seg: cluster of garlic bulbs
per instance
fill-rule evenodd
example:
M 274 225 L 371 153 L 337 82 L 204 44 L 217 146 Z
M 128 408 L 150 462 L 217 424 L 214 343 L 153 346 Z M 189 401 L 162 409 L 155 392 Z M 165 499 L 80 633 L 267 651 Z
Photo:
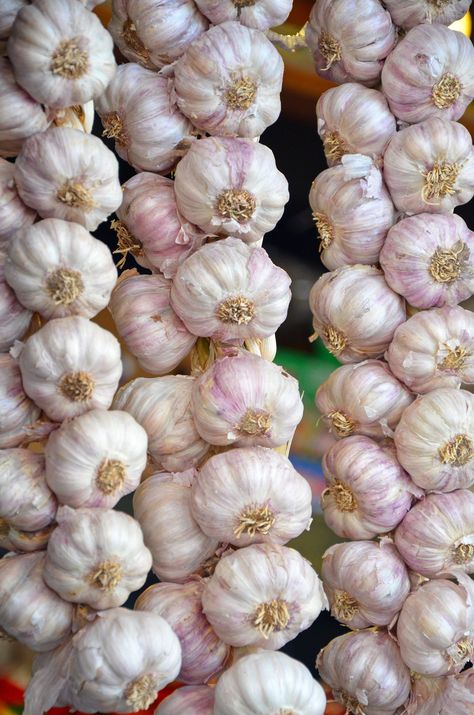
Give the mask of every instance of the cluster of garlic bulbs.
M 474 395 L 460 387 L 474 384 L 474 318 L 460 303 L 474 294 L 473 265 L 474 234 L 453 210 L 474 196 L 474 151 L 469 133 L 458 121 L 474 95 L 474 49 L 469 39 L 446 26 L 466 13 L 469 2 L 418 0 L 316 0 L 305 35 L 319 74 L 340 84 L 322 94 L 316 109 L 319 132 L 329 166 L 314 182 L 309 197 L 320 240 L 321 261 L 330 270 L 313 285 L 310 300 L 315 334 L 341 363 L 317 392 L 316 403 L 335 440 L 322 461 L 327 485 L 321 501 L 326 523 L 339 536 L 350 540 L 327 549 L 323 559 L 322 577 L 332 614 L 351 631 L 330 642 L 318 655 L 319 673 L 332 689 L 336 700 L 354 715 L 463 715 L 474 712 L 473 668 L 474 651 L 474 501 Z
M 285 455 L 304 408 L 296 380 L 274 363 L 276 331 L 286 316 L 291 295 L 289 275 L 273 264 L 261 243 L 283 213 L 289 190 L 270 149 L 258 142 L 262 131 L 279 117 L 283 62 L 265 32 L 285 19 L 291 8 L 289 0 L 220 3 L 188 0 L 115 0 L 108 33 L 93 12 L 94 0 L 6 0 L 0 9 L 2 84 L 7 99 L 0 113 L 0 209 L 0 366 L 0 545 L 10 553 L 0 560 L 0 630 L 38 653 L 26 696 L 25 715 L 40 715 L 50 707 L 66 705 L 83 712 L 133 712 L 150 707 L 162 687 L 176 678 L 187 685 L 159 707 L 159 713 L 231 715 L 281 713 L 323 715 L 326 699 L 322 688 L 303 665 L 276 650 L 310 626 L 328 603 L 318 576 L 308 561 L 286 544 L 311 524 L 311 488 Z M 121 338 L 142 369 L 151 375 L 123 384 L 120 342 L 92 319 L 108 306 Z M 118 278 L 111 252 L 90 233 L 114 213 L 121 268 L 130 253 L 147 272 L 126 271 Z M 116 157 L 91 130 L 95 109 L 117 153 L 139 172 L 121 188 Z M 161 581 L 140 595 L 133 610 L 124 608 L 130 594 L 142 588 L 151 569 Z M 134 517 L 114 508 L 122 497 L 133 493 Z M 172 374 L 189 355 L 192 374 Z M 128 62 L 115 65 L 113 40 Z

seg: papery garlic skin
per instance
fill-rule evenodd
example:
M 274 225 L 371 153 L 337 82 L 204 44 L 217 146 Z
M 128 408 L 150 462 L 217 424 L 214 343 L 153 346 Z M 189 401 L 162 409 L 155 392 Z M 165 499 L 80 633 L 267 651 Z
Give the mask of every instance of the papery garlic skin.
M 145 542 L 153 556 L 153 571 L 162 581 L 183 582 L 192 574 L 205 572 L 209 562 L 213 559 L 218 547 L 218 540 L 204 534 L 193 517 L 191 509 L 191 484 L 194 477 L 194 470 L 188 470 L 179 474 L 155 474 L 145 480 L 135 492 L 133 502 L 134 515 L 139 522 L 143 531 Z
M 143 586 L 151 566 L 151 554 L 143 542 L 143 536 L 138 522 L 125 513 L 103 508 L 87 509 L 72 509 L 66 505 L 58 509 L 57 518 L 58 526 L 49 539 L 43 577 L 48 585 L 65 600 L 84 604 L 98 610 L 116 607 L 123 604 L 131 593 Z
M 171 583 L 162 583 L 151 586 L 139 596 L 135 605 L 135 609 L 153 612 L 165 619 L 179 638 L 182 654 L 182 662 L 178 680 L 191 684 L 200 684 L 208 682 L 211 678 L 221 672 L 230 656 L 231 648 L 217 637 L 203 613 L 201 600 L 204 584 L 197 580 L 180 585 Z M 203 701 L 209 703 L 209 698 L 203 698 Z
M 436 117 L 432 117 L 424 121 L 401 130 L 392 137 L 384 156 L 384 177 L 394 203 L 398 210 L 409 215 L 425 212 L 450 214 L 455 207 L 468 202 L 474 194 L 474 151 L 469 131 L 460 124 Z
M 62 599 L 46 585 L 42 577 L 45 558 L 44 552 L 19 555 L 9 554 L 0 559 L 0 627 L 10 636 L 35 651 L 51 651 L 65 641 L 72 632 L 73 606 Z
M 397 644 L 390 634 L 384 631 L 363 630 L 345 634 L 332 640 L 318 655 L 317 666 L 321 677 L 332 689 L 334 699 L 353 713 L 362 712 L 366 715 L 395 715 L 406 700 L 410 692 L 410 672 L 403 662 Z
M 197 336 L 208 337 L 221 342 L 238 341 L 248 338 L 266 338 L 273 335 L 286 318 L 291 297 L 290 286 L 291 280 L 286 271 L 273 264 L 264 248 L 247 245 L 237 238 L 228 238 L 204 246 L 185 260 L 178 269 L 171 288 L 171 301 L 174 309 L 190 332 Z
M 383 8 L 378 0 L 315 0 L 306 30 L 306 42 L 313 56 L 317 72 L 321 77 L 326 78 L 338 84 L 350 82 L 358 82 L 370 87 L 374 86 L 378 83 L 384 60 L 396 43 L 396 32 L 389 13 Z
M 361 434 L 377 439 L 393 436 L 393 430 L 397 425 L 404 410 L 412 401 L 413 397 L 407 388 L 393 376 L 385 362 L 378 360 L 368 360 L 354 365 L 344 365 L 333 371 L 329 377 L 319 388 L 316 394 L 316 404 L 329 428 L 336 438 L 346 437 L 352 434 Z
M 16 529 L 28 531 L 36 531 L 47 527 L 54 519 L 57 509 L 57 500 L 47 485 L 45 477 L 45 464 L 43 455 L 24 449 L 6 449 L 0 451 L 0 518 L 5 520 Z
M 312 520 L 312 495 L 310 485 L 293 467 L 288 459 L 272 450 L 259 447 L 244 447 L 221 453 L 211 457 L 200 469 L 192 486 L 192 512 L 201 529 L 209 536 L 241 548 L 253 543 L 275 543 L 283 545 L 309 528 Z
M 280 367 L 258 356 L 242 351 L 236 351 L 214 362 L 195 382 L 192 391 L 192 409 L 197 429 L 202 438 L 213 445 L 260 446 L 273 447 L 283 445 L 289 441 L 302 417 L 303 407 L 297 381 Z
M 147 445 L 148 439 L 145 431 L 128 413 L 116 410 L 110 411 L 94 409 L 67 422 L 51 434 L 45 448 L 46 470 L 46 479 L 50 488 L 61 503 L 73 507 L 98 507 L 113 508 L 123 496 L 134 491 L 137 487 L 147 462 Z
M 236 647 L 256 646 L 272 650 L 278 649 L 312 624 L 322 610 L 327 608 L 327 600 L 317 575 L 308 561 L 293 549 L 275 544 L 254 544 L 224 556 L 218 563 L 214 573 L 206 584 L 202 596 L 203 611 L 217 634 L 225 642 Z
M 249 243 L 260 240 L 264 234 L 273 229 L 281 217 L 289 197 L 287 180 L 276 167 L 274 155 L 268 147 L 247 139 L 208 137 L 192 144 L 188 152 L 179 163 L 176 170 L 175 187 L 178 210 L 188 221 L 197 225 L 206 233 L 235 236 Z
M 14 164 L 5 160 L 0 157 L 0 248 L 5 251 L 10 240 L 19 230 L 31 225 L 34 221 L 36 217 L 36 212 L 25 204 L 20 197 L 15 182 L 14 177 L 15 169 Z
M 65 108 L 48 108 L 48 118 L 52 120 L 55 126 L 63 127 L 67 127 L 90 133 L 92 132 L 93 125 L 95 116 L 93 99 L 82 105 L 75 105 Z
M 15 179 L 20 196 L 27 205 L 37 210 L 42 218 L 57 218 L 82 224 L 87 229 L 92 231 L 114 211 L 119 207 L 122 200 L 122 193 L 118 178 L 118 162 L 114 155 L 99 138 L 75 129 L 63 127 L 55 127 L 44 133 L 34 135 L 24 142 L 22 149 L 15 163 Z
M 5 270 L 7 280 L 20 302 L 31 311 L 37 311 L 45 320 L 75 315 L 92 318 L 106 307 L 117 278 L 117 272 L 110 251 L 106 245 L 93 237 L 81 225 L 59 219 L 45 219 L 18 233 L 10 245 Z
M 155 711 L 156 715 L 213 715 L 214 711 L 214 688 L 206 686 L 186 686 L 176 690 L 161 703 Z
M 409 568 L 429 578 L 446 577 L 455 571 L 459 572 L 474 573 L 474 494 L 469 490 L 458 490 L 447 494 L 429 494 L 411 509 L 395 532 L 395 544 Z
M 82 104 L 101 95 L 115 73 L 116 65 L 113 53 L 113 40 L 103 27 L 98 17 L 73 0 L 38 0 L 32 5 L 27 5 L 19 11 L 11 31 L 7 46 L 8 56 L 12 63 L 17 82 L 40 103 L 52 107 L 66 107 L 76 104 Z
M 245 26 L 257 29 L 263 32 L 284 22 L 290 13 L 292 5 L 291 0 L 261 0 L 254 2 L 236 3 L 232 0 L 196 0 L 196 4 L 204 15 L 216 26 L 229 20 L 236 20 Z
M 461 19 L 469 9 L 470 5 L 470 0 L 444 0 L 441 2 L 430 0 L 385 0 L 384 3 L 390 13 L 395 24 L 407 30 L 417 25 L 424 23 L 440 23 L 444 25 L 449 25 L 457 20 Z
M 238 22 L 226 22 L 210 29 L 191 44 L 174 66 L 174 85 L 178 106 L 199 130 L 213 135 L 224 136 L 259 137 L 265 129 L 276 121 L 281 111 L 280 95 L 283 76 L 283 60 L 271 42 L 259 31 L 244 26 Z
M 199 435 L 191 411 L 191 393 L 195 378 L 183 375 L 172 375 L 159 378 L 136 378 L 120 389 L 115 398 L 112 408 L 128 411 L 147 432 L 149 442 L 148 451 L 155 465 L 161 469 L 178 472 L 191 468 L 200 462 L 210 447 Z
M 0 354 L 0 448 L 18 447 L 25 440 L 34 424 L 40 416 L 41 410 L 26 394 L 23 387 L 20 370 L 16 361 L 8 354 Z
M 253 715 L 267 715 L 267 713 L 298 713 L 298 715 L 323 715 L 326 705 L 326 696 L 320 684 L 311 676 L 310 672 L 303 664 L 281 652 L 273 652 L 264 650 L 244 656 L 231 666 L 219 679 L 215 689 L 215 698 L 214 715 Z
M 26 333 L 31 322 L 32 314 L 26 307 L 20 303 L 14 292 L 8 284 L 5 278 L 5 271 L 6 255 L 0 251 L 0 352 L 7 352 L 12 345 Z

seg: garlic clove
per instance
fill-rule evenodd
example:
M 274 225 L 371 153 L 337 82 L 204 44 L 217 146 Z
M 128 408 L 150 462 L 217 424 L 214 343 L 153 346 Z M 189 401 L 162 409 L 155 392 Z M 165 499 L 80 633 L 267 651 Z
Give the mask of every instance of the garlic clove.
M 5 279 L 5 264 L 7 259 L 5 254 L 0 251 L 0 352 L 7 352 L 14 343 L 26 333 L 31 322 L 32 314 L 27 308 L 23 306 Z
M 0 354 L 0 448 L 19 447 L 27 437 L 33 426 L 40 416 L 41 410 L 26 394 L 23 387 L 20 370 L 16 361 L 8 354 Z
M 156 711 L 156 715 L 213 715 L 214 697 L 214 689 L 207 686 L 185 686 L 176 690 L 161 703 Z
M 395 24 L 404 29 L 409 29 L 417 25 L 424 23 L 440 23 L 444 25 L 449 25 L 457 20 L 461 19 L 469 9 L 470 5 L 470 0 L 432 0 L 385 0 L 385 5 L 389 11 Z
M 12 163 L 0 158 L 0 249 L 6 250 L 11 238 L 15 235 L 16 232 L 31 225 L 34 221 L 36 217 L 36 212 L 25 204 L 20 197 L 14 179 L 14 175 L 15 169 Z

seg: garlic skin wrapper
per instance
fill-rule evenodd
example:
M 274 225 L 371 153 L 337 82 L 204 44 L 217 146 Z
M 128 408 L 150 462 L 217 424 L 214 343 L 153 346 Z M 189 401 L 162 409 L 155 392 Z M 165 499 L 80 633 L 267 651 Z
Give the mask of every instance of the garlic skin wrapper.
M 235 647 L 255 646 L 276 651 L 311 625 L 323 609 L 327 609 L 327 600 L 317 575 L 309 563 L 296 550 L 274 544 L 255 544 L 224 556 L 218 563 L 214 573 L 206 583 L 202 596 L 203 611 L 217 634 L 223 641 Z
M 283 77 L 283 61 L 278 51 L 262 32 L 244 26 L 238 22 L 225 22 L 210 29 L 191 44 L 174 66 L 174 87 L 179 108 L 200 131 L 220 136 L 259 137 L 265 129 L 277 120 L 281 109 L 280 95 Z
M 206 686 L 184 686 L 176 690 L 162 702 L 155 711 L 156 715 L 213 715 L 214 711 L 214 688 Z
M 117 278 L 117 271 L 109 249 L 105 244 L 94 238 L 82 225 L 59 219 L 45 219 L 18 233 L 9 246 L 5 271 L 6 279 L 21 303 L 30 310 L 38 312 L 46 320 L 74 315 L 92 318 L 106 307 Z
M 407 699 L 410 692 L 410 673 L 401 658 L 399 649 L 394 639 L 385 631 L 362 630 L 345 634 L 334 639 L 318 653 L 317 666 L 321 677 L 332 689 L 334 699 L 346 707 L 348 712 L 370 715 L 395 715 Z
M 0 448 L 19 447 L 27 437 L 41 414 L 41 410 L 26 394 L 23 387 L 20 370 L 16 361 L 8 354 L 0 354 Z
M 53 650 L 66 640 L 72 630 L 73 606 L 62 599 L 47 586 L 42 577 L 45 558 L 44 552 L 19 555 L 9 554 L 0 559 L 0 627 L 6 634 L 35 651 L 43 652 Z
M 458 675 L 444 676 L 433 678 L 419 675 L 413 680 L 411 696 L 406 706 L 406 715 L 455 715 L 465 715 L 471 711 L 474 704 L 474 685 L 472 677 L 473 672 L 472 668 Z
M 382 73 L 382 88 L 393 113 L 399 120 L 410 123 L 420 122 L 431 116 L 436 116 L 450 120 L 458 120 L 474 97 L 474 49 L 469 38 L 440 24 L 427 24 L 415 27 L 401 40 L 385 62 Z
M 423 492 L 414 485 L 397 461 L 394 449 L 377 443 L 365 436 L 353 435 L 336 443 L 325 453 L 322 464 L 327 486 L 320 498 L 326 524 L 340 537 L 352 539 L 371 539 L 379 534 L 389 532 L 397 526 L 409 511 L 415 497 L 421 497 Z
M 143 542 L 143 537 L 139 523 L 127 514 L 109 509 L 95 508 L 72 509 L 62 505 L 57 512 L 57 527 L 49 539 L 44 570 L 44 578 L 48 586 L 66 600 L 87 605 L 98 610 L 116 607 L 123 604 L 131 593 L 144 585 L 152 560 L 150 552 Z
M 347 264 L 359 264 L 372 265 L 378 262 L 379 254 L 388 230 L 395 223 L 396 213 L 389 194 L 383 183 L 381 171 L 370 161 L 354 167 L 354 157 L 343 156 L 341 166 L 335 166 L 320 173 L 311 186 L 309 200 L 318 233 L 320 257 L 322 262 L 328 270 L 333 270 Z
M 217 637 L 203 613 L 201 599 L 204 583 L 196 580 L 184 584 L 162 583 L 151 586 L 139 596 L 135 605 L 135 609 L 153 612 L 165 619 L 179 638 L 182 654 L 182 662 L 178 680 L 191 684 L 202 684 L 221 672 L 230 656 L 231 649 Z
M 425 212 L 450 214 L 456 206 L 467 203 L 474 196 L 474 151 L 469 131 L 460 124 L 436 117 L 432 117 L 424 121 L 401 130 L 392 137 L 384 156 L 384 178 L 394 203 L 398 210 L 409 215 Z
M 35 209 L 42 218 L 57 218 L 79 223 L 91 232 L 121 205 L 122 193 L 118 177 L 118 162 L 114 155 L 99 138 L 75 129 L 63 127 L 55 127 L 44 133 L 34 135 L 24 142 L 22 149 L 15 163 L 15 179 L 20 196 L 27 205 Z
M 412 402 L 413 397 L 406 387 L 393 376 L 385 363 L 379 360 L 367 360 L 359 364 L 344 365 L 333 371 L 327 380 L 322 383 L 316 394 L 316 404 L 331 432 L 337 439 L 354 434 L 361 434 L 377 439 L 393 436 L 393 432 L 404 410 Z
M 45 463 L 43 455 L 24 449 L 0 449 L 0 518 L 7 521 L 9 525 L 19 530 L 32 531 L 40 530 L 48 526 L 54 520 L 57 509 L 57 501 L 45 480 Z
M 148 451 L 155 465 L 163 470 L 179 472 L 191 468 L 200 462 L 210 447 L 199 435 L 191 411 L 191 393 L 195 378 L 183 375 L 171 375 L 158 378 L 136 378 L 120 389 L 114 400 L 113 408 L 129 412 L 148 434 Z
M 306 42 L 315 62 L 316 72 L 322 77 L 339 84 L 350 82 L 357 82 L 370 87 L 378 84 L 384 60 L 396 43 L 396 31 L 389 14 L 377 0 L 315 0 L 306 29 Z
M 345 625 L 352 629 L 359 629 L 375 625 L 380 626 L 389 625 L 400 610 L 410 591 L 410 581 L 406 567 L 393 544 L 386 540 L 380 542 L 362 541 L 335 544 L 324 552 L 321 575 L 325 592 L 329 600 L 332 615 Z
M 404 300 L 387 285 L 382 271 L 374 266 L 350 265 L 322 275 L 312 287 L 309 298 L 309 302 L 313 317 L 314 338 L 319 336 L 330 353 L 343 363 L 358 362 L 365 359 L 381 357 L 389 346 L 396 328 L 406 320 L 406 312 Z
M 15 165 L 0 157 L 0 250 L 6 250 L 11 238 L 21 229 L 25 228 L 33 223 L 36 217 L 36 212 L 25 204 L 20 197 L 14 179 Z
M 79 415 L 91 409 L 109 409 L 122 372 L 119 341 L 108 331 L 82 317 L 72 316 L 50 321 L 28 338 L 21 350 L 19 362 L 25 392 L 52 420 L 59 421 Z
M 380 165 L 388 143 L 396 131 L 396 121 L 388 106 L 387 101 L 381 92 L 361 86 L 360 84 L 348 82 L 340 86 L 326 90 L 319 99 L 316 106 L 316 113 L 318 121 L 318 132 L 322 141 L 326 158 L 330 167 L 341 162 L 342 156 L 349 154 L 362 154 L 371 158 Z
M 13 291 L 6 281 L 5 272 L 6 255 L 0 251 L 0 352 L 7 352 L 16 340 L 20 339 L 27 331 L 31 321 L 32 313 L 21 304 Z
M 233 664 L 218 680 L 215 690 L 215 698 L 214 715 L 266 715 L 270 713 L 298 713 L 298 715 L 323 715 L 325 711 L 326 697 L 323 688 L 311 675 L 309 670 L 300 662 L 283 653 L 264 650 L 246 655 Z
M 117 70 L 113 52 L 113 40 L 103 27 L 98 17 L 73 0 L 35 0 L 34 5 L 27 5 L 19 11 L 11 31 L 7 47 L 8 56 L 12 63 L 17 82 L 37 101 L 49 107 L 66 107 L 77 104 L 83 104 L 101 95 Z
M 161 275 L 136 275 L 123 276 L 114 289 L 109 307 L 118 331 L 130 352 L 135 356 L 143 369 L 155 375 L 162 375 L 176 368 L 191 350 L 197 339 L 186 327 L 171 305 L 170 300 L 171 282 Z
M 423 23 L 440 23 L 445 25 L 449 25 L 462 18 L 469 9 L 471 4 L 470 0 L 426 0 L 384 0 L 384 4 L 390 13 L 395 24 L 406 30 Z
M 192 487 L 192 512 L 201 529 L 209 536 L 241 548 L 253 543 L 274 543 L 282 545 L 309 529 L 312 519 L 312 493 L 309 484 L 293 467 L 288 459 L 272 450 L 261 447 L 244 447 L 221 453 L 211 457 L 200 469 Z
M 236 351 L 214 362 L 195 382 L 192 391 L 192 409 L 197 429 L 202 438 L 213 445 L 255 446 L 274 447 L 285 444 L 291 439 L 303 413 L 303 404 L 299 393 L 298 382 L 280 367 L 258 356 L 242 351 Z
M 446 304 L 451 305 L 464 301 L 474 293 L 474 234 L 460 216 L 454 214 L 442 215 L 424 213 L 401 220 L 390 229 L 380 255 L 380 262 L 388 284 L 397 292 L 404 296 L 411 305 L 417 308 L 441 307 Z
M 254 28 L 263 32 L 282 23 L 287 19 L 292 7 L 291 0 L 255 0 L 243 2 L 228 0 L 195 0 L 201 12 L 210 20 L 213 25 L 218 25 L 229 20 L 235 20 L 248 27 Z
M 291 280 L 286 271 L 273 264 L 266 251 L 258 246 L 247 245 L 238 238 L 229 238 L 202 246 L 179 266 L 171 288 L 171 302 L 174 309 L 190 332 L 197 336 L 208 337 L 220 342 L 240 341 L 249 338 L 267 338 L 273 335 L 286 318 L 291 297 L 290 285 Z
M 273 229 L 281 217 L 289 197 L 287 180 L 276 167 L 274 155 L 268 147 L 247 139 L 208 137 L 193 143 L 176 168 L 175 187 L 178 210 L 188 220 L 209 234 L 230 235 L 240 238 L 248 243 L 260 240 L 264 234 Z
M 461 571 L 474 574 L 474 494 L 469 490 L 458 490 L 447 494 L 430 494 L 413 507 L 395 531 L 395 543 L 400 553 L 410 569 L 429 578 L 433 578 Z
M 469 487 L 474 484 L 474 395 L 466 391 L 453 388 L 439 388 L 420 397 L 405 410 L 396 429 L 394 438 L 397 452 L 397 458 L 416 484 L 424 490 L 446 492 Z
M 137 487 L 147 462 L 147 444 L 148 440 L 145 430 L 126 412 L 116 410 L 108 411 L 95 409 L 66 422 L 57 430 L 51 434 L 45 447 L 46 471 L 46 479 L 50 488 L 61 503 L 73 507 L 100 507 L 113 508 L 123 496 L 134 491 Z
M 414 392 L 423 394 L 438 388 L 456 388 L 463 384 L 474 384 L 474 316 L 472 312 L 458 306 L 445 306 L 418 312 L 397 328 L 386 355 L 389 366 L 394 375 L 403 382 Z
M 106 90 L 97 101 L 96 108 L 104 128 L 102 135 L 115 140 L 115 149 L 119 156 L 130 164 L 138 171 L 167 172 L 174 167 L 181 155 L 178 146 L 183 139 L 192 132 L 192 124 L 180 113 L 172 96 L 172 85 L 169 79 L 133 63 L 127 63 L 119 66 L 116 74 Z

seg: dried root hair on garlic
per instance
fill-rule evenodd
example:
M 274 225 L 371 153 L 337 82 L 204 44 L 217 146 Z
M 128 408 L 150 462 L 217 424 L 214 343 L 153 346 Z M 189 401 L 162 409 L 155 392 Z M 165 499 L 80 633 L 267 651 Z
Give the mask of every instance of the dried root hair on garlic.
M 36 220 L 36 213 L 33 209 L 26 205 L 20 197 L 14 180 L 15 165 L 0 157 L 0 250 L 7 250 L 10 241 L 16 232 L 29 226 Z
M 46 481 L 44 456 L 31 450 L 19 448 L 0 449 L 0 519 L 16 529 L 26 531 L 37 531 L 47 528 L 54 520 L 57 509 L 57 501 Z
M 21 373 L 16 360 L 10 354 L 0 354 L 0 449 L 18 447 L 26 440 L 40 416 L 41 410 L 27 395 L 23 387 Z
M 450 25 L 464 16 L 469 9 L 471 3 L 470 0 L 384 0 L 384 4 L 390 13 L 395 24 L 404 29 L 408 30 L 417 25 L 428 23 L 439 23 L 445 25 Z
M 6 256 L 0 249 L 0 352 L 6 353 L 16 341 L 23 337 L 30 325 L 32 317 L 32 312 L 25 307 L 18 299 L 15 293 L 7 282 L 5 276 L 5 270 Z

